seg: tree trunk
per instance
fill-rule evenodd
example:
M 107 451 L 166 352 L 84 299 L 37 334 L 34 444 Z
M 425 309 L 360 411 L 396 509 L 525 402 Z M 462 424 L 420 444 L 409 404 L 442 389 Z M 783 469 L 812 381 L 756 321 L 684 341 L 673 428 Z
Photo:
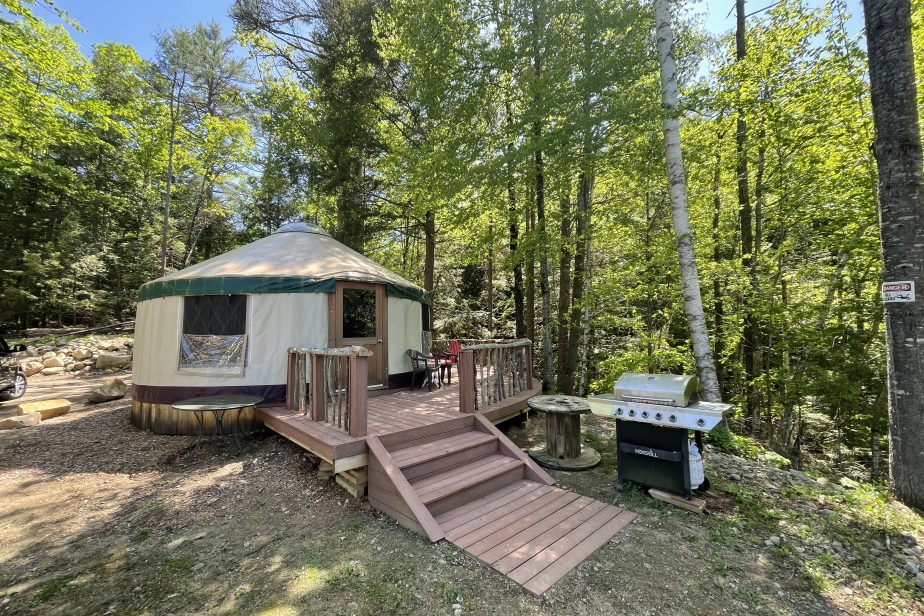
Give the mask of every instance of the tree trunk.
M 559 388 L 562 393 L 570 394 L 575 393 L 575 377 L 577 373 L 583 374 L 583 367 L 578 371 L 578 357 L 582 342 L 582 333 L 587 324 L 584 299 L 585 272 L 590 249 L 590 236 L 589 223 L 590 219 L 593 185 L 592 172 L 584 171 L 579 175 L 577 200 L 574 265 L 571 300 L 571 309 L 567 324 L 569 328 L 567 356 L 563 369 L 564 376 L 560 375 L 561 384 Z M 583 383 L 578 389 L 580 395 L 583 389 Z
M 432 295 L 434 289 L 436 233 L 435 224 L 435 214 L 432 209 L 428 209 L 425 213 L 424 224 L 425 247 L 424 270 L 424 288 L 427 293 Z
M 527 333 L 524 310 L 523 270 L 522 261 L 518 253 L 519 245 L 519 213 L 517 207 L 515 191 L 515 177 L 513 172 L 511 160 L 514 146 L 512 141 L 508 140 L 506 147 L 507 156 L 506 173 L 508 208 L 509 245 L 509 255 L 513 271 L 513 283 L 512 294 L 514 302 L 515 335 L 517 339 L 525 337 Z M 509 98 L 505 98 L 505 121 L 509 136 L 513 134 L 513 125 L 512 108 Z
M 526 336 L 535 343 L 536 339 L 535 314 L 535 253 L 533 247 L 535 243 L 535 227 L 536 229 L 533 195 L 529 196 L 526 214 L 526 220 L 528 239 L 528 248 L 526 252 L 526 281 L 525 316 Z
M 167 167 L 166 188 L 164 196 L 164 213 L 162 227 L 161 258 L 161 276 L 166 275 L 167 261 L 167 250 L 169 223 L 171 208 L 171 196 L 174 152 L 175 142 L 176 120 L 172 118 L 171 121 L 168 148 L 168 158 Z
M 677 75 L 670 15 L 670 0 L 656 0 L 657 43 L 660 66 L 662 100 L 664 109 L 663 128 L 673 223 L 679 256 L 684 303 L 700 384 L 700 396 L 707 401 L 722 401 L 702 303 L 699 278 L 694 252 L 688 212 L 685 172 L 680 142 Z
M 920 296 L 924 282 L 924 205 L 921 198 L 922 172 L 922 156 L 911 33 L 910 3 L 906 0 L 864 0 L 864 6 L 875 135 L 874 148 L 879 174 L 878 198 L 884 281 L 914 281 L 917 295 L 914 302 L 884 302 L 888 376 L 889 453 L 892 488 L 899 499 L 913 507 L 924 508 L 924 447 L 920 446 L 924 438 L 924 304 Z
M 571 238 L 572 216 L 570 204 L 570 195 L 566 194 L 561 200 L 561 243 L 559 257 L 559 284 L 557 348 L 557 373 L 556 390 L 560 393 L 570 393 L 573 388 L 573 375 L 571 379 L 571 386 L 567 384 L 566 370 L 569 329 L 567 321 L 570 314 L 571 302 L 571 265 L 572 255 Z
M 721 145 L 723 134 L 719 133 L 717 137 L 716 151 L 712 182 L 713 211 L 712 230 L 713 252 L 712 256 L 716 271 L 713 281 L 714 353 L 717 377 L 721 389 L 724 382 L 724 368 L 722 360 L 724 351 L 723 342 L 723 329 L 724 310 L 721 268 L 723 257 L 721 230 Z
M 752 266 L 753 241 L 752 222 L 752 210 L 750 200 L 748 181 L 748 167 L 746 154 L 747 126 L 744 116 L 743 105 L 739 100 L 736 134 L 736 165 L 738 198 L 741 236 L 742 266 L 750 273 Z M 756 397 L 757 391 L 753 384 L 756 373 L 754 358 L 754 350 L 756 346 L 756 331 L 753 312 L 751 308 L 752 293 L 748 292 L 744 299 L 745 319 L 742 346 L 743 361 L 745 369 L 745 387 L 747 391 L 747 414 L 752 420 L 752 430 L 756 433 L 759 429 L 759 407 Z M 736 58 L 739 62 L 745 58 L 746 52 L 745 25 L 745 11 L 744 0 L 736 0 Z
M 487 259 L 487 276 L 485 294 L 486 292 L 487 327 L 491 338 L 495 338 L 494 307 L 494 231 L 493 223 L 489 224 L 488 236 Z
M 545 208 L 544 168 L 542 143 L 544 118 L 542 107 L 543 103 L 541 92 L 542 58 L 540 47 L 540 34 L 541 30 L 538 0 L 533 0 L 531 8 L 533 43 L 532 47 L 534 76 L 535 80 L 533 133 L 534 144 L 535 196 L 538 236 L 540 289 L 542 318 L 543 391 L 548 391 L 554 380 L 551 326 L 549 276 Z

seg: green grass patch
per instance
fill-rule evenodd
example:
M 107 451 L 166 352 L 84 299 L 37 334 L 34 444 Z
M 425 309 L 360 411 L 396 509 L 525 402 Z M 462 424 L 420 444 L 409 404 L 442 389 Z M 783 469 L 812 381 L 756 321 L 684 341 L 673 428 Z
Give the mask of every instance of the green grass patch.
M 36 592 L 32 599 L 34 603 L 42 603 L 54 597 L 67 586 L 67 581 L 63 578 L 57 578 L 43 586 L 40 590 Z

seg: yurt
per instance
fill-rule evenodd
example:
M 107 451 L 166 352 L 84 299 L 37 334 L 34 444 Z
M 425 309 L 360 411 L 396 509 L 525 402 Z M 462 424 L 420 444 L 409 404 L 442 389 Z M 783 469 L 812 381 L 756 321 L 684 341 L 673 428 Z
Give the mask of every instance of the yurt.
M 132 424 L 163 434 L 188 434 L 198 429 L 194 421 L 169 406 L 172 402 L 193 397 L 226 394 L 255 394 L 272 403 L 285 399 L 287 348 L 362 345 L 373 351 L 369 363 L 369 386 L 396 387 L 409 385 L 411 370 L 407 349 L 422 350 L 424 334 L 430 330 L 430 309 L 423 289 L 342 244 L 315 225 L 294 222 L 257 241 L 142 285 L 138 299 L 134 342 Z M 247 430 L 254 421 L 252 410 L 241 413 L 241 426 Z

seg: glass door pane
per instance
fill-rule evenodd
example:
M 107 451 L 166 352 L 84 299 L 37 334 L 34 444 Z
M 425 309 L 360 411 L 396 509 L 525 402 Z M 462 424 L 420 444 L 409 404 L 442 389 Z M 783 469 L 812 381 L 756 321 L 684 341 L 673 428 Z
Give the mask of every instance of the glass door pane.
M 376 291 L 372 289 L 356 288 L 343 288 L 343 311 L 342 334 L 343 338 L 376 338 Z

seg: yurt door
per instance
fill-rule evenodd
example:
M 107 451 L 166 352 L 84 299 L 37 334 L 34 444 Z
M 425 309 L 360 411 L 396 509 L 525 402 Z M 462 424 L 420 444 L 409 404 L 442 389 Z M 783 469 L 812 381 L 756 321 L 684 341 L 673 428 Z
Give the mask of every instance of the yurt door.
M 369 385 L 385 385 L 387 381 L 387 306 L 386 285 L 379 284 L 337 281 L 335 292 L 332 296 L 329 329 L 332 346 L 361 345 L 373 352 L 369 360 Z

